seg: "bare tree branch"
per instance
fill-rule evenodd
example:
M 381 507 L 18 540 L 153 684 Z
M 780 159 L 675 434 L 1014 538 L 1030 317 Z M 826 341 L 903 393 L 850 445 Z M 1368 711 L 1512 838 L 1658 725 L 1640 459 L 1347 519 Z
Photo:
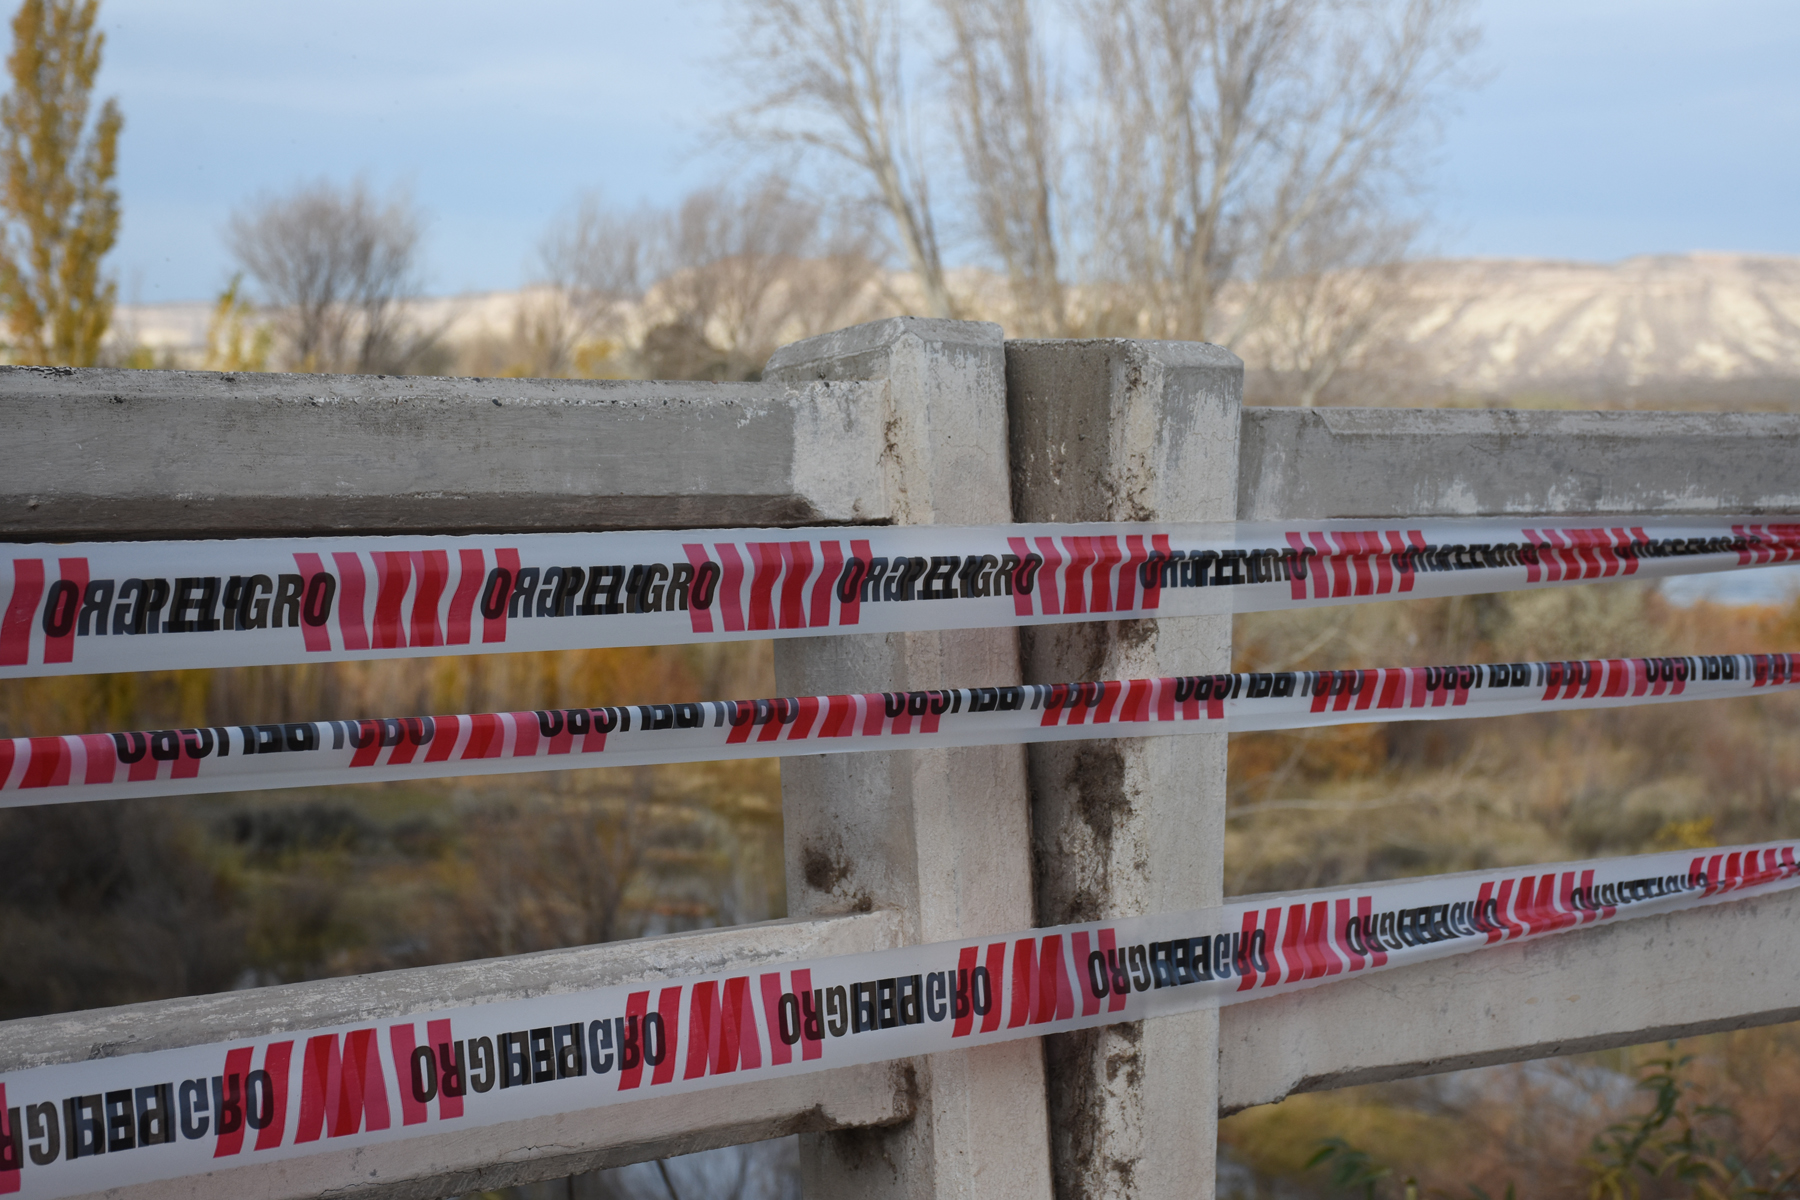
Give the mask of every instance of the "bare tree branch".
M 1289 277 L 1361 269 L 1403 255 L 1413 227 L 1397 207 L 1412 186 L 1417 136 L 1440 89 L 1474 43 L 1462 0 L 1076 0 L 1093 61 L 1096 123 L 1086 143 L 1094 278 L 1117 280 L 1140 304 L 1139 322 L 1153 335 L 1235 343 L 1262 320 Z M 1221 308 L 1220 293 L 1230 283 L 1244 289 L 1237 303 Z
M 910 266 L 922 287 L 929 316 L 953 316 L 938 242 L 928 179 L 913 141 L 903 75 L 898 17 L 893 0 L 740 0 L 739 13 L 742 75 L 751 100 L 735 128 L 740 135 L 768 144 L 784 144 L 824 154 L 855 167 L 891 219 Z
M 1004 266 L 1011 288 L 1019 333 L 1055 337 L 1068 332 L 1055 221 L 1060 154 L 1045 57 L 1035 30 L 1030 0 L 937 0 L 937 7 L 952 34 L 952 49 L 942 63 L 965 172 L 983 239 Z
M 408 332 L 401 306 L 417 292 L 416 262 L 422 217 L 404 193 L 378 202 L 360 180 L 343 190 L 323 179 L 283 197 L 265 197 L 232 215 L 226 238 L 232 254 L 280 312 L 278 324 L 287 342 L 293 366 L 300 370 L 403 374 L 436 337 Z
M 569 375 L 582 345 L 598 338 L 624 339 L 623 316 L 626 305 L 641 299 L 650 281 L 663 269 L 661 261 L 663 228 L 661 215 L 644 209 L 622 214 L 604 207 L 599 194 L 589 192 L 552 223 L 538 246 L 539 263 L 554 293 L 548 302 L 521 316 L 521 328 L 515 331 L 515 340 L 529 347 L 527 371 L 538 378 Z

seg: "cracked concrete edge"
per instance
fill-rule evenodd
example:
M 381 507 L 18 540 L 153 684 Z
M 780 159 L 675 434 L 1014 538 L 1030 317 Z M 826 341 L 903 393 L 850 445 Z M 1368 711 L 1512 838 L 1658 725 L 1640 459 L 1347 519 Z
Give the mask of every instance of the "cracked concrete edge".
M 0 368 L 0 425 L 9 431 L 10 469 L 0 477 L 0 540 L 45 540 L 565 531 L 888 521 L 878 470 L 884 435 L 885 388 L 862 382 L 677 383 L 653 381 L 493 380 Z
M 799 1133 L 893 1125 L 910 1119 L 914 1110 L 902 1060 L 730 1086 L 380 1144 L 240 1166 L 207 1174 L 129 1186 L 92 1194 L 115 1200 L 175 1200 L 179 1197 L 217 1195 L 239 1200 L 300 1200 L 305 1197 L 355 1197 L 359 1200 L 420 1200 L 558 1178 L 604 1168 Z
M 888 910 L 810 919 L 792 919 L 513 956 L 57 1014 L 0 1023 L 0 1073 L 51 1064 L 260 1037 L 275 1033 L 367 1021 L 391 1020 L 444 1008 L 574 992 L 632 982 L 725 972 L 770 962 L 888 949 L 903 944 L 900 916 Z
M 922 343 L 946 347 L 951 350 L 966 347 L 977 350 L 997 350 L 1005 343 L 1002 328 L 995 323 L 911 317 L 894 317 L 837 330 L 783 346 L 772 354 L 763 371 L 764 380 L 797 382 L 805 380 L 836 381 L 875 380 L 885 378 L 887 355 L 894 344 L 908 336 Z
M 1800 451 L 1800 415 L 1747 413 L 1564 412 L 1500 410 L 1245 408 L 1237 512 L 1239 520 L 1504 516 L 1510 514 L 1752 514 L 1800 511 L 1800 481 L 1791 467 Z
M 1294 1094 L 1623 1046 L 1800 1019 L 1800 889 L 1548 936 L 1544 939 L 1503 945 L 1221 1009 L 1220 1112 L 1227 1114 Z

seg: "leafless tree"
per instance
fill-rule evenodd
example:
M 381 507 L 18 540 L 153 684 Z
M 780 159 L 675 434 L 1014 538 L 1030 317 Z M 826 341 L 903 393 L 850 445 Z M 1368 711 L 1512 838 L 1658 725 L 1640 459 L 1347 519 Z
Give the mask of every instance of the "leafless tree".
M 1036 29 L 1030 0 L 935 0 L 951 36 L 951 48 L 940 62 L 975 219 L 985 245 L 1003 266 L 1011 290 L 1017 332 L 1029 336 L 1059 336 L 1068 332 L 1055 216 L 1062 151 L 1045 54 Z
M 380 201 L 360 180 L 343 189 L 323 179 L 282 196 L 264 196 L 231 216 L 226 242 L 242 269 L 254 279 L 278 313 L 277 326 L 286 343 L 292 366 L 300 370 L 402 373 L 413 365 L 434 337 L 407 329 L 401 305 L 414 296 L 422 216 L 403 192 Z
M 647 287 L 660 272 L 664 222 L 661 214 L 642 208 L 625 214 L 606 207 L 598 193 L 589 192 L 554 221 L 537 247 L 542 276 L 551 286 L 551 295 L 539 309 L 521 314 L 522 329 L 515 334 L 515 341 L 528 347 L 532 375 L 557 376 L 569 374 L 581 344 L 596 339 L 625 340 L 624 306 L 641 299 Z
M 663 258 L 668 272 L 650 292 L 648 308 L 661 316 L 661 329 L 674 324 L 687 332 L 688 344 L 715 355 L 711 373 L 738 379 L 754 373 L 778 345 L 843 324 L 876 273 L 871 237 L 853 213 L 838 212 L 800 194 L 780 176 L 769 175 L 738 192 L 721 186 L 692 193 L 668 220 Z
M 572 910 L 573 922 L 564 939 L 572 944 L 599 944 L 624 936 L 625 899 L 641 867 L 650 807 L 654 799 L 654 781 L 648 767 L 634 770 L 629 791 L 613 812 L 600 812 L 591 804 L 570 804 L 547 827 L 546 857 Z
M 1281 280 L 1389 261 L 1406 240 L 1403 208 L 1418 162 L 1418 140 L 1440 86 L 1452 78 L 1476 36 L 1465 18 L 1468 0 L 1076 0 L 1092 57 L 1096 121 L 1086 140 L 1086 209 L 1093 226 L 1091 275 L 1126 282 L 1141 308 L 1138 319 L 1152 335 L 1233 343 L 1263 318 Z M 1228 315 L 1220 309 L 1220 292 L 1233 281 L 1247 290 Z
M 891 219 L 899 242 L 922 289 L 928 316 L 953 316 L 933 213 L 929 180 L 922 163 L 906 86 L 899 15 L 895 0 L 739 0 L 739 65 L 751 99 L 735 131 L 757 140 L 816 151 L 853 167 Z
M 1075 49 L 1063 65 L 1073 82 L 1067 95 L 1053 82 L 1043 26 L 1049 15 L 1043 0 L 932 0 L 940 34 L 935 87 L 960 148 L 961 189 L 982 249 L 1006 271 L 1017 332 L 1123 334 L 1240 343 L 1260 329 L 1259 349 L 1285 354 L 1283 370 L 1304 376 L 1300 398 L 1311 401 L 1380 323 L 1367 306 L 1390 301 L 1405 277 L 1388 267 L 1405 256 L 1417 227 L 1417 173 L 1439 102 L 1459 82 L 1476 37 L 1466 0 L 1066 0 Z M 754 112 L 786 111 L 818 140 L 850 144 L 868 124 L 843 30 L 861 28 L 846 17 L 868 11 L 849 0 L 744 0 L 805 74 L 775 74 L 804 81 L 755 91 Z M 928 191 L 889 211 L 934 229 Z M 897 38 L 889 9 L 882 8 L 884 38 Z
M 1380 228 L 1346 232 L 1334 226 L 1314 225 L 1297 236 L 1284 270 L 1262 281 L 1228 286 L 1222 294 L 1220 324 L 1242 328 L 1232 344 L 1252 372 L 1261 376 L 1257 387 L 1261 400 L 1312 406 L 1349 372 L 1364 384 L 1392 374 L 1397 354 L 1405 325 L 1421 309 L 1411 269 L 1404 259 L 1412 227 L 1388 220 Z M 1256 305 L 1254 319 L 1241 324 L 1243 308 Z

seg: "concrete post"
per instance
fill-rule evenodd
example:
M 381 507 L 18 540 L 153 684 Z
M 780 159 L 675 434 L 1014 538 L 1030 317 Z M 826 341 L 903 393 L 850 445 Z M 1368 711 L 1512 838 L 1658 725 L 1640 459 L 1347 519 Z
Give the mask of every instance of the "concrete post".
M 800 916 L 888 908 L 903 914 L 906 939 L 921 943 L 1025 928 L 1034 921 L 1025 758 L 1020 747 L 990 747 L 782 760 L 789 915 Z M 883 481 L 893 519 L 908 524 L 1010 522 L 1003 337 L 993 324 L 893 318 L 787 346 L 770 358 L 764 381 L 885 380 L 888 389 Z M 901 1066 L 917 1090 L 914 1120 L 891 1128 L 802 1136 L 803 1179 L 809 1197 L 1049 1197 L 1051 1187 L 1041 1043 L 1031 1040 L 930 1056 Z M 1018 683 L 1018 639 L 1011 629 L 781 640 L 775 644 L 776 685 L 789 695 Z
M 1015 517 L 1020 521 L 1229 521 L 1235 518 L 1243 364 L 1224 349 L 1204 344 L 1106 340 L 1008 342 L 1006 352 Z M 1222 733 L 1180 737 L 1048 744 L 1028 747 L 1039 921 L 1045 925 L 1207 906 L 1221 902 L 1226 738 Z M 1060 1035 L 1045 1039 L 1055 1182 L 1058 1197 L 1194 1198 L 1213 1193 L 1217 1111 L 1218 1017 L 1207 1012 Z M 1230 617 L 1049 626 L 1022 631 L 1024 674 L 1034 683 L 1228 671 Z

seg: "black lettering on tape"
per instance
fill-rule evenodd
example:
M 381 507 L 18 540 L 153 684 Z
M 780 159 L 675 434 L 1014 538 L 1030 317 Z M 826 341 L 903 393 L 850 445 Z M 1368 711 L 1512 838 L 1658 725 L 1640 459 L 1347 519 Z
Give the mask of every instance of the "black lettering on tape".
M 558 605 L 562 597 L 565 577 L 564 568 L 553 566 L 543 572 L 540 588 L 532 611 L 524 614 L 528 616 L 553 617 L 558 615 Z
M 497 566 L 491 569 L 488 575 L 481 594 L 479 605 L 482 616 L 489 621 L 499 619 L 506 611 L 512 585 L 512 573 L 506 568 Z
M 415 1103 L 425 1104 L 437 1097 L 439 1084 L 438 1073 L 433 1048 L 428 1045 L 419 1045 L 412 1052 L 409 1064 L 408 1083 Z
M 60 1155 L 62 1142 L 58 1109 L 54 1103 L 46 1101 L 29 1105 L 25 1111 L 25 1133 L 29 1158 L 35 1166 L 46 1166 L 56 1161 Z
M 308 627 L 324 626 L 330 618 L 337 585 L 335 577 L 327 572 L 319 572 L 312 575 L 307 583 L 302 609 L 302 618 Z
M 1087 964 L 1087 974 L 1090 992 L 1094 998 L 1104 998 L 1110 992 L 1110 981 L 1106 954 L 1100 950 L 1095 950 L 1089 953 Z
M 59 579 L 49 587 L 41 620 L 42 628 L 47 636 L 57 638 L 66 636 L 74 630 L 81 605 L 81 589 L 77 583 L 65 579 Z
M 469 1086 L 478 1093 L 484 1093 L 493 1088 L 497 1080 L 497 1061 L 493 1042 L 490 1038 L 482 1037 L 468 1040 L 469 1074 Z
M 1016 555 L 1006 554 L 999 558 L 990 588 L 996 594 L 1009 596 L 1013 594 L 1021 561 Z
M 165 1083 L 140 1086 L 135 1089 L 137 1140 L 140 1147 L 174 1143 L 176 1137 L 173 1108 L 173 1084 Z
M 242 1076 L 232 1074 L 212 1077 L 213 1110 L 216 1118 L 216 1132 L 223 1137 L 239 1132 L 244 1126 L 244 1101 Z
M 272 1078 L 266 1070 L 258 1069 L 249 1072 L 245 1077 L 245 1121 L 250 1128 L 259 1131 L 268 1127 L 273 1122 L 276 1100 Z
M 897 1003 L 900 1024 L 923 1024 L 922 999 L 923 988 L 922 975 L 915 974 L 898 978 Z
M 646 1064 L 653 1067 L 660 1065 L 664 1060 L 671 1049 L 665 1028 L 664 1019 L 660 1012 L 653 1012 L 646 1013 L 643 1019 L 643 1057 Z
M 688 611 L 690 606 L 690 590 L 694 579 L 695 569 L 693 565 L 684 562 L 672 564 L 670 579 L 668 586 L 668 608 L 673 611 Z
M 507 603 L 507 614 L 509 618 L 530 617 L 535 616 L 534 603 L 540 572 L 537 567 L 523 567 L 518 572 L 513 582 L 512 591 Z
M 64 1102 L 64 1123 L 66 1134 L 66 1157 L 70 1160 L 99 1155 L 105 1152 L 105 1137 L 101 1095 L 93 1095 L 67 1097 Z
M 104 1120 L 107 1152 L 113 1153 L 136 1148 L 135 1117 L 132 1092 L 129 1088 L 105 1093 L 103 1102 Z
M 882 601 L 884 597 L 883 581 L 888 571 L 889 561 L 884 555 L 871 558 L 860 586 L 860 601 L 866 603 Z
M 615 1019 L 620 1049 L 620 1067 L 621 1071 L 637 1069 L 643 1062 L 640 1018 L 635 1015 Z
M 438 1057 L 438 1070 L 443 1094 L 447 1097 L 463 1097 L 467 1091 L 467 1069 L 465 1059 L 464 1042 L 440 1042 L 437 1047 Z
M 238 628 L 244 630 L 268 628 L 271 601 L 274 591 L 274 585 L 269 576 L 258 574 L 250 577 L 243 585 L 237 616 Z
M 529 1054 L 531 1082 L 540 1083 L 551 1081 L 557 1077 L 552 1027 L 540 1027 L 529 1031 Z
M 529 1085 L 532 1081 L 526 1031 L 502 1032 L 495 1037 L 496 1056 L 499 1069 L 499 1086 L 504 1090 L 512 1087 Z
M 1043 564 L 1043 558 L 1039 554 L 1029 553 L 1021 560 L 1014 574 L 1011 592 L 1022 595 L 1031 595 L 1034 591 L 1037 573 Z
M 196 1140 L 207 1136 L 210 1129 L 210 1109 L 204 1080 L 192 1079 L 183 1082 L 179 1089 L 179 1110 L 180 1132 L 185 1139 Z
M 203 581 L 198 577 L 179 577 L 175 579 L 166 630 L 172 633 L 195 632 L 195 623 L 189 616 L 189 611 L 199 603 Z
M 272 628 L 288 627 L 299 628 L 302 624 L 300 615 L 303 593 L 303 579 L 297 574 L 280 574 L 276 581 L 276 593 L 272 607 L 270 624 Z
M 722 573 L 720 565 L 708 559 L 696 567 L 692 590 L 691 604 L 693 608 L 704 611 L 711 608 Z
M 666 583 L 669 577 L 668 566 L 658 563 L 648 565 L 642 600 L 644 610 L 650 612 L 659 612 L 674 608 L 672 604 L 666 604 Z
M 577 1077 L 586 1075 L 586 1066 L 582 1040 L 582 1027 L 578 1022 L 553 1026 L 553 1050 L 556 1066 L 556 1077 L 560 1079 Z
M 852 556 L 842 565 L 834 585 L 834 593 L 840 604 L 850 604 L 859 600 L 862 581 L 867 571 L 868 565 L 861 557 Z
M 600 1019 L 590 1021 L 588 1028 L 588 1044 L 589 1058 L 595 1074 L 606 1074 L 612 1070 L 614 1064 L 613 1043 L 613 1021 Z
M 89 580 L 85 590 L 76 630 L 77 636 L 89 636 L 91 628 L 92 634 L 104 636 L 108 633 L 108 614 L 110 610 L 114 588 L 114 581 L 110 579 Z

